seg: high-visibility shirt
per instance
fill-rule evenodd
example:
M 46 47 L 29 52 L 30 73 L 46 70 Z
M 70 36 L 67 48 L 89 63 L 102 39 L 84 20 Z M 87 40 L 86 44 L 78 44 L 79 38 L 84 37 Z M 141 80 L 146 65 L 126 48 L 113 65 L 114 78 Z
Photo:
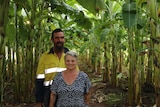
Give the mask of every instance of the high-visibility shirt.
M 36 75 L 37 75 L 36 78 L 37 79 L 44 79 L 44 86 L 48 86 L 51 85 L 52 81 L 58 71 L 59 72 L 64 71 L 66 69 L 64 61 L 64 56 L 65 54 L 63 53 L 61 58 L 59 60 L 59 57 L 55 54 L 44 53 L 41 57 L 39 62 Z
M 64 53 L 63 53 L 61 58 L 59 60 L 59 58 L 54 52 L 52 47 L 49 52 L 43 53 L 41 57 L 40 58 L 38 65 L 37 71 L 36 73 L 35 90 L 35 98 L 36 102 L 43 102 L 43 100 L 44 88 L 50 86 L 57 72 L 60 72 L 65 70 L 66 69 L 64 59 L 64 57 L 65 53 L 69 50 L 66 48 L 64 48 Z

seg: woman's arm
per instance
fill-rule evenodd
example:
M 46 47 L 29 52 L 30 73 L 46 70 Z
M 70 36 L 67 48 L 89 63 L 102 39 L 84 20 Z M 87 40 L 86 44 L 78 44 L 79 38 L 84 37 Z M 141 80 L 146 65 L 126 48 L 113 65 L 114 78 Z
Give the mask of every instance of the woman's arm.
M 88 93 L 85 94 L 84 99 L 86 104 L 89 105 L 91 96 L 91 88 Z
M 55 95 L 52 91 L 50 95 L 50 100 L 49 107 L 54 107 L 56 99 L 56 93 Z

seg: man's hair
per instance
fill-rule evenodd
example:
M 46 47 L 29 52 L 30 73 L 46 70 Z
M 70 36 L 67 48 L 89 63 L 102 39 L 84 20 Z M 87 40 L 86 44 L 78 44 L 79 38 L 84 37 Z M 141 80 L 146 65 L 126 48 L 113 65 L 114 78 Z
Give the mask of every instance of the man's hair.
M 51 38 L 52 40 L 54 37 L 54 33 L 61 32 L 63 32 L 63 30 L 59 28 L 58 28 L 54 30 L 53 30 Z

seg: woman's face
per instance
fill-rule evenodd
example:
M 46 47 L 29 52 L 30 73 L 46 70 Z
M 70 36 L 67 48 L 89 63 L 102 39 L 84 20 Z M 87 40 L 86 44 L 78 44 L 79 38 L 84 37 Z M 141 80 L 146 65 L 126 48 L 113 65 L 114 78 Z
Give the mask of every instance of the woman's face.
M 65 61 L 65 62 L 67 69 L 71 70 L 76 69 L 77 61 L 78 60 L 74 57 L 70 55 L 67 55 Z

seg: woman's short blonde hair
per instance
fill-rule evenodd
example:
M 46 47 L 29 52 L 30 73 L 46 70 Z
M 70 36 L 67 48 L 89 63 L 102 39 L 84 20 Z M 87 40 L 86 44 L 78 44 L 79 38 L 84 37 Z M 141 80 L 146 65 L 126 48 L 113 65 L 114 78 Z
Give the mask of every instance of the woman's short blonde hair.
M 65 61 L 66 59 L 67 54 L 68 55 L 72 56 L 76 58 L 76 60 L 78 60 L 78 56 L 76 52 L 70 51 L 66 52 L 66 53 L 64 57 Z

